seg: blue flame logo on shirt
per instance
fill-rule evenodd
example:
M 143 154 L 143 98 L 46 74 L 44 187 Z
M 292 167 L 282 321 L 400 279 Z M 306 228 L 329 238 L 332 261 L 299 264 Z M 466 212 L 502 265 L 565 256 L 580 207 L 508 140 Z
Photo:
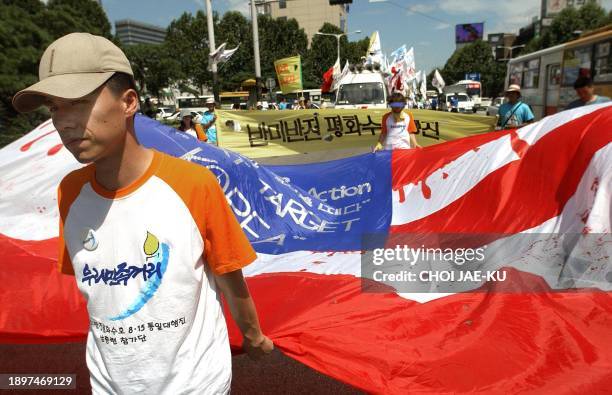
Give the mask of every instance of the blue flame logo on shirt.
M 112 321 L 124 319 L 138 312 L 154 295 L 161 284 L 162 279 L 167 267 L 169 255 L 169 246 L 164 243 L 160 243 L 158 238 L 153 234 L 148 231 L 143 247 L 146 258 L 144 264 L 140 266 L 128 265 L 126 262 L 120 263 L 114 270 L 91 268 L 86 263 L 83 269 L 83 276 L 81 281 L 90 285 L 102 282 L 107 285 L 112 286 L 120 285 L 127 286 L 129 281 L 140 276 L 143 278 L 146 283 L 145 287 L 140 291 L 136 300 L 132 303 L 124 311 L 117 315 L 109 318 Z

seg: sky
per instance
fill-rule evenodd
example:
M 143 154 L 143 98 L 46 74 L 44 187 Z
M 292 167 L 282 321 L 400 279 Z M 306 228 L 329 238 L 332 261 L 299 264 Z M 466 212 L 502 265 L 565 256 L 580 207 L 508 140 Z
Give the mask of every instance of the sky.
M 403 44 L 414 47 L 417 68 L 428 72 L 435 67 L 442 67 L 455 49 L 454 36 L 454 28 L 455 24 L 484 22 L 484 35 L 491 33 L 518 33 L 518 29 L 529 24 L 534 16 L 539 16 L 541 0 L 432 0 L 428 1 L 408 0 L 353 0 L 348 17 L 348 31 L 361 30 L 362 34 L 353 34 L 348 37 L 351 41 L 370 36 L 373 31 L 378 31 L 380 35 L 383 51 L 388 54 Z M 204 0 L 102 0 L 102 4 L 113 27 L 116 20 L 128 18 L 164 27 L 184 12 L 194 13 L 198 10 L 205 10 Z M 237 10 L 248 16 L 249 5 L 248 0 L 212 0 L 213 10 L 221 14 L 231 10 Z M 602 0 L 601 4 L 609 11 L 612 7 L 612 0 Z

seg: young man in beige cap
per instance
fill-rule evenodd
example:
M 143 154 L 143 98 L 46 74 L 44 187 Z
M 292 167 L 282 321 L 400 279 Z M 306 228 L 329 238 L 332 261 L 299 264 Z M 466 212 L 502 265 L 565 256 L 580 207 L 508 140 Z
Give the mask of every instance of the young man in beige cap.
M 511 84 L 506 91 L 505 95 L 507 102 L 501 105 L 499 111 L 499 116 L 498 125 L 500 129 L 504 129 L 517 128 L 534 121 L 534 115 L 528 105 L 521 101 L 520 85 Z
M 261 332 L 256 311 L 240 269 L 257 258 L 235 218 L 214 175 L 205 168 L 143 147 L 135 140 L 134 117 L 139 103 L 129 62 L 121 50 L 105 38 L 83 33 L 72 33 L 53 42 L 43 54 L 39 68 L 40 81 L 16 94 L 13 99 L 14 108 L 25 113 L 45 104 L 50 109 L 54 124 L 65 146 L 78 161 L 89 165 L 67 175 L 59 185 L 60 241 L 59 270 L 74 275 L 79 289 L 85 297 L 90 320 L 86 354 L 93 394 L 133 393 L 160 394 L 230 392 L 231 358 L 226 325 L 217 289 L 223 292 L 232 314 L 244 336 L 244 350 L 255 359 L 271 352 L 274 344 Z

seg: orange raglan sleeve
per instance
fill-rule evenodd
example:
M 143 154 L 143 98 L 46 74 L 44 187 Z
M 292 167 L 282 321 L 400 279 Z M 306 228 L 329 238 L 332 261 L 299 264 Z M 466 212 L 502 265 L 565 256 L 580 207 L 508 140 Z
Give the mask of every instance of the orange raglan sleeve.
M 409 133 L 413 133 L 415 134 L 418 132 L 412 112 L 408 111 L 407 114 L 409 117 L 409 122 L 407 126 L 407 130 Z
M 63 191 L 65 188 L 64 181 L 59 185 L 57 194 L 59 213 L 59 228 L 58 245 L 59 249 L 58 262 L 58 270 L 62 273 L 72 275 L 74 275 L 73 267 L 64 237 L 64 225 L 67 215 L 69 207 L 68 200 Z
M 227 201 L 225 195 L 216 178 L 210 171 L 206 170 L 205 181 L 204 224 L 203 228 L 204 250 L 205 259 L 215 274 L 219 275 L 238 270 L 256 260 L 256 255 Z
M 57 195 L 59 212 L 59 228 L 58 245 L 59 249 L 58 262 L 58 270 L 62 273 L 71 275 L 75 275 L 69 252 L 67 248 L 66 241 L 64 235 L 64 228 L 69 212 L 71 206 L 78 196 L 84 184 L 88 183 L 93 171 L 93 166 L 88 166 L 69 173 L 61 182 L 59 186 Z

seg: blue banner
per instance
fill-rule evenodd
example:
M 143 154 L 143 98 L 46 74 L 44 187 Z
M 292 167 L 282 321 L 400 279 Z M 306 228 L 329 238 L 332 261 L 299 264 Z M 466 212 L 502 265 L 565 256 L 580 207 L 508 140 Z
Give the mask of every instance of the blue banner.
M 239 154 L 201 142 L 185 133 L 176 130 L 144 116 L 137 116 L 135 128 L 138 140 L 143 145 L 205 166 L 215 174 L 237 218 L 256 251 L 263 253 L 276 254 L 300 250 L 321 251 L 360 250 L 362 233 L 387 233 L 391 219 L 391 155 L 390 151 L 313 164 L 278 166 L 263 166 Z

